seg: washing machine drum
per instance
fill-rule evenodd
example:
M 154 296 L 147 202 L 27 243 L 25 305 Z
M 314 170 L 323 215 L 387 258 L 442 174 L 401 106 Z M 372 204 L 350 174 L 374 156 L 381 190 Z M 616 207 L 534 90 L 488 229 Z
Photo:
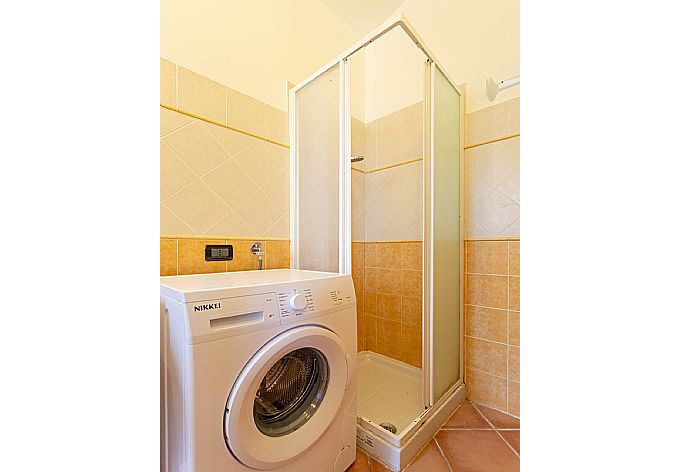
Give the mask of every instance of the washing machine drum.
M 293 328 L 276 337 L 258 351 L 239 376 L 227 400 L 224 419 L 226 444 L 234 456 L 247 466 L 259 469 L 271 469 L 280 467 L 294 460 L 311 447 L 329 426 L 338 413 L 348 382 L 348 368 L 346 351 L 340 338 L 327 329 L 314 326 Z
M 321 352 L 313 348 L 300 348 L 289 353 L 276 362 L 269 370 L 263 379 L 254 399 L 254 420 L 259 430 L 266 435 L 276 437 L 288 434 L 298 429 L 310 418 L 320 405 L 326 390 L 329 378 L 327 361 Z

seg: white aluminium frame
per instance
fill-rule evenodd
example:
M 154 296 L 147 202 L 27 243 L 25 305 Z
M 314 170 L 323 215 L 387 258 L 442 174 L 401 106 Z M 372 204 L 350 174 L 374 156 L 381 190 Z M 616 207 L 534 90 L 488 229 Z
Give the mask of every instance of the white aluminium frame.
M 450 75 L 439 63 L 404 16 L 399 15 L 373 30 L 369 34 L 289 90 L 290 167 L 290 208 L 291 268 L 299 269 L 299 214 L 297 177 L 299 173 L 297 157 L 298 139 L 296 122 L 298 102 L 295 95 L 301 89 L 335 66 L 339 64 L 339 95 L 340 99 L 339 114 L 339 212 L 339 272 L 345 274 L 351 273 L 351 177 L 350 158 L 351 154 L 350 89 L 350 76 L 349 57 L 399 25 L 428 58 L 425 73 L 424 138 L 424 234 L 423 265 L 424 271 L 423 294 L 423 310 L 422 365 L 424 384 L 424 403 L 430 407 L 436 403 L 443 403 L 451 393 L 463 384 L 462 370 L 457 382 L 437 401 L 433 401 L 433 360 L 431 310 L 434 295 L 430 289 L 433 285 L 433 259 L 432 255 L 433 231 L 433 151 L 433 75 L 437 69 L 446 77 L 463 100 L 464 95 Z M 463 367 L 462 337 L 460 335 L 459 366 Z M 464 302 L 461 292 L 460 301 L 460 314 L 462 323 Z M 422 416 L 432 413 L 429 407 Z M 461 182 L 461 211 L 463 207 Z M 462 239 L 462 212 L 460 224 Z M 461 171 L 463 156 L 461 147 Z M 461 278 L 464 269 L 461 263 Z

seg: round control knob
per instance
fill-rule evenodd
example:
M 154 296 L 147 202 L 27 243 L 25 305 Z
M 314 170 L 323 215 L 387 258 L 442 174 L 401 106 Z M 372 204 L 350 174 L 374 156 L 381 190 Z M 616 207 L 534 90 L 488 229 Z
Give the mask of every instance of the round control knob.
M 305 297 L 302 293 L 299 293 L 294 295 L 290 298 L 289 303 L 290 307 L 296 310 L 303 310 L 305 309 L 307 305 L 307 301 Z

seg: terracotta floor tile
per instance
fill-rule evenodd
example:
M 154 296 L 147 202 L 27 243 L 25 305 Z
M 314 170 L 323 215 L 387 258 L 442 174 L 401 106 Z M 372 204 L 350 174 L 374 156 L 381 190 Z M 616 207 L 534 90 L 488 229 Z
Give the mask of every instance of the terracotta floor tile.
M 475 405 L 496 429 L 520 429 L 520 419 L 509 415 L 500 411 L 481 405 Z
M 441 428 L 476 429 L 491 429 L 492 427 L 479 413 L 471 402 L 465 401 L 458 408 Z
M 458 430 L 441 430 L 436 434 L 436 439 L 453 471 L 472 472 L 499 472 L 520 471 L 520 462 L 518 456 L 506 445 L 496 431 Z
M 426 472 L 433 471 L 435 472 L 450 471 L 449 467 L 442 455 L 435 441 L 433 440 L 427 444 L 421 452 L 405 470 L 405 472 Z
M 519 455 L 520 451 L 520 430 L 501 430 L 497 432 L 507 441 L 510 446 L 514 448 Z
M 345 472 L 369 472 L 370 470 L 368 460 L 368 456 L 357 447 L 356 453 L 356 457 L 355 461 Z

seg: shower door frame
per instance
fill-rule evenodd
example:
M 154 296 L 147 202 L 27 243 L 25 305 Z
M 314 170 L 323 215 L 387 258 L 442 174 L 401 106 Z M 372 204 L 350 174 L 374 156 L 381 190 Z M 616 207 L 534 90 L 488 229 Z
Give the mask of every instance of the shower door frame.
M 402 14 L 377 28 L 288 91 L 290 143 L 290 206 L 291 268 L 299 270 L 298 164 L 297 160 L 298 138 L 296 122 L 298 101 L 295 96 L 304 87 L 335 66 L 339 65 L 339 212 L 339 273 L 351 274 L 351 170 L 350 166 L 351 142 L 349 59 L 354 53 L 367 46 L 399 25 L 412 41 L 427 57 L 425 69 L 423 152 L 424 168 L 424 195 L 423 288 L 423 314 L 422 361 L 423 393 L 425 411 L 400 433 L 400 440 L 410 437 L 435 411 L 434 404 L 442 404 L 464 384 L 464 367 L 462 329 L 464 321 L 464 296 L 460 292 L 460 302 L 459 377 L 458 381 L 451 385 L 437 401 L 433 399 L 432 367 L 433 363 L 431 310 L 433 275 L 431 252 L 433 243 L 433 229 L 430 225 L 431 193 L 431 176 L 433 149 L 433 80 L 434 67 L 444 75 L 464 102 L 465 95 L 452 79 L 450 75 L 436 59 Z M 460 214 L 460 239 L 459 244 L 463 244 L 462 221 L 464 215 Z M 463 208 L 463 189 L 460 181 L 461 212 Z M 464 156 L 461 141 L 460 151 L 461 169 Z M 464 278 L 464 264 L 460 264 L 460 276 Z M 461 246 L 460 253 L 462 258 L 464 251 Z

